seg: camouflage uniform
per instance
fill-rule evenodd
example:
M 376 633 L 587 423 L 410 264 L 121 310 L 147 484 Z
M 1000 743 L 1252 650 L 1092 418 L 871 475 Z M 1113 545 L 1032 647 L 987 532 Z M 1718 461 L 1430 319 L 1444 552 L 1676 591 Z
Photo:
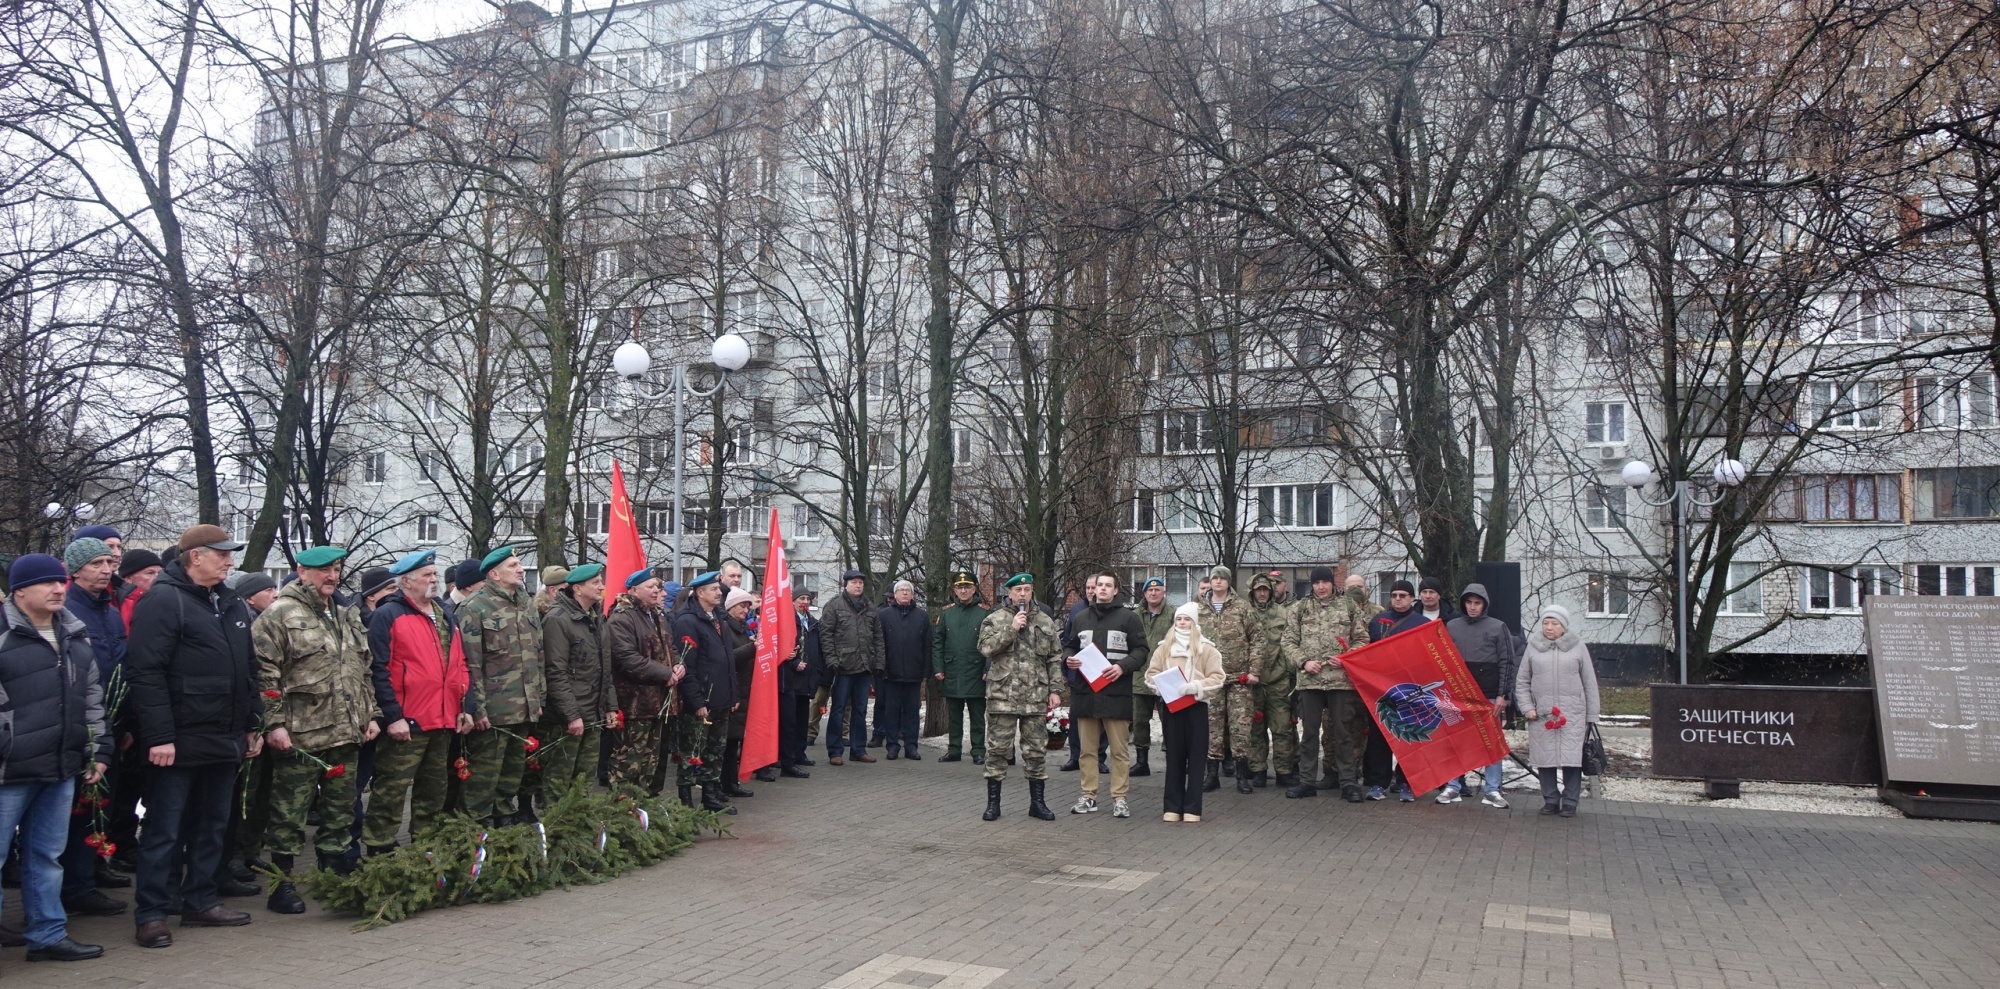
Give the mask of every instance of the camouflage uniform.
M 986 691 L 987 721 L 987 759 L 983 775 L 989 779 L 1004 779 L 1017 739 L 1026 779 L 1046 780 L 1047 726 L 1048 696 L 1060 691 L 1062 683 L 1059 632 L 1053 618 L 1031 604 L 1027 625 L 1017 633 L 1013 626 L 1016 611 L 1004 605 L 991 612 L 979 626 L 978 649 L 988 660 Z
M 313 843 L 323 857 L 345 856 L 351 848 L 360 744 L 369 723 L 379 715 L 370 674 L 371 655 L 357 609 L 334 606 L 303 581 L 294 581 L 280 590 L 272 605 L 252 623 L 251 634 L 258 660 L 260 688 L 265 696 L 266 731 L 285 728 L 295 750 L 274 755 L 270 783 L 270 823 L 264 846 L 281 867 L 302 850 L 308 812 L 316 808 L 321 819 Z M 306 754 L 341 769 L 333 776 Z
M 1252 748 L 1256 690 L 1241 679 L 1248 674 L 1262 675 L 1264 660 L 1261 622 L 1250 603 L 1232 591 L 1219 612 L 1210 601 L 1202 601 L 1199 626 L 1203 638 L 1215 645 L 1223 660 L 1225 679 L 1223 688 L 1215 693 L 1211 702 L 1209 759 L 1221 760 L 1226 745 L 1233 757 L 1247 761 Z
M 675 660 L 670 650 L 668 622 L 664 609 L 646 607 L 630 594 L 620 595 L 606 627 L 606 651 L 613 670 L 618 705 L 625 718 L 611 757 L 610 776 L 613 784 L 639 786 L 657 794 L 661 786 L 662 762 L 672 711 L 669 682 Z
M 1359 784 L 1361 752 L 1366 743 L 1368 716 L 1343 669 L 1327 664 L 1317 674 L 1304 671 L 1305 662 L 1337 656 L 1367 643 L 1368 608 L 1343 592 L 1325 600 L 1310 597 L 1294 604 L 1284 632 L 1283 655 L 1286 665 L 1296 671 L 1303 725 L 1308 729 L 1299 770 L 1303 782 L 1311 783 L 1330 770 L 1329 783 L 1336 785 Z
M 1156 712 L 1164 713 L 1164 707 L 1160 704 L 1157 694 L 1143 676 L 1135 677 L 1132 685 L 1134 695 L 1133 744 L 1136 749 L 1148 749 L 1152 747 L 1151 723 Z M 1143 599 L 1133 607 L 1146 633 L 1149 646 L 1155 648 L 1172 637 L 1174 610 L 1163 601 L 1159 614 L 1148 614 Z
M 461 639 L 470 681 L 464 707 L 477 718 L 483 715 L 494 728 L 468 734 L 464 747 L 472 775 L 463 784 L 464 811 L 476 820 L 510 813 L 524 777 L 526 758 L 524 745 L 496 728 L 524 737 L 534 734 L 543 708 L 545 688 L 539 615 L 525 589 L 506 591 L 490 581 L 457 610 Z
M 1279 602 L 1280 580 L 1261 573 L 1251 581 L 1253 607 L 1260 618 L 1264 661 L 1256 691 L 1258 712 L 1262 722 L 1253 726 L 1250 755 L 1252 771 L 1280 776 L 1293 772 L 1297 768 L 1298 748 L 1293 700 L 1295 685 L 1292 668 L 1284 662 L 1281 646 L 1293 605 Z M 1263 605 L 1253 603 L 1257 587 L 1269 587 L 1272 592 L 1270 603 Z
M 572 595 L 559 592 L 543 615 L 543 648 L 548 688 L 542 738 L 545 744 L 532 761 L 541 763 L 543 775 L 541 791 L 545 800 L 552 799 L 578 775 L 584 776 L 587 785 L 596 779 L 603 718 L 616 707 L 612 670 L 605 641 L 605 623 L 601 607 L 584 608 Z M 568 722 L 581 719 L 586 727 L 581 736 L 568 735 Z

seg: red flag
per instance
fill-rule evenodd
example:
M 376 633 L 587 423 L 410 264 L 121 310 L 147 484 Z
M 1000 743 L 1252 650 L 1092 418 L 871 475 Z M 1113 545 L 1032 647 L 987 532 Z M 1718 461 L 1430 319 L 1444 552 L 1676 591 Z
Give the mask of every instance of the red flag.
M 754 772 L 778 762 L 778 664 L 791 655 L 796 644 L 797 629 L 789 571 L 779 527 L 777 508 L 771 510 L 764 581 L 758 618 L 757 648 L 746 716 L 739 781 L 749 779 Z
M 606 566 L 606 592 L 603 598 L 603 606 L 606 613 L 610 612 L 618 595 L 623 592 L 625 578 L 648 565 L 636 526 L 631 503 L 624 484 L 621 465 L 614 458 L 612 476 L 610 509 L 611 517 Z
M 1492 706 L 1471 675 L 1441 621 L 1433 621 L 1339 656 L 1342 666 L 1385 736 L 1412 789 L 1420 794 L 1474 769 L 1501 761 L 1511 752 Z

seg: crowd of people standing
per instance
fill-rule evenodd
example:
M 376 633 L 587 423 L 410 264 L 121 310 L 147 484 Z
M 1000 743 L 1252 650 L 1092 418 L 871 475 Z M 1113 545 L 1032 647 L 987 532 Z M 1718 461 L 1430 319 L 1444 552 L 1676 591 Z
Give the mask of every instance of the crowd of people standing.
M 291 877 L 309 850 L 315 866 L 347 873 L 454 811 L 497 826 L 528 822 L 571 781 L 675 790 L 682 803 L 726 815 L 752 795 L 741 771 L 759 616 L 734 562 L 678 585 L 657 568 L 610 575 L 600 563 L 544 568 L 538 595 L 511 547 L 446 567 L 424 550 L 346 580 L 344 548 L 323 545 L 300 552 L 282 584 L 261 573 L 230 574 L 241 546 L 215 525 L 194 525 L 163 553 L 130 549 L 110 527 L 86 527 L 57 556 L 29 553 L 7 566 L 6 630 L 0 641 L 0 725 L 12 743 L 0 756 L 0 854 L 15 852 L 27 924 L 15 937 L 35 960 L 87 960 L 103 950 L 68 937 L 67 916 L 122 914 L 128 905 L 102 891 L 133 886 L 137 944 L 171 946 L 170 915 L 186 927 L 242 926 L 253 919 L 224 898 L 261 895 L 277 914 L 308 909 Z M 1452 607 L 1435 581 L 1395 584 L 1386 610 L 1369 601 L 1358 576 L 1337 594 L 1331 567 L 1314 570 L 1310 596 L 1293 603 L 1276 573 L 1255 576 L 1247 599 L 1233 590 L 1233 571 L 1215 567 L 1189 602 L 1170 610 L 1157 577 L 1130 595 L 1109 572 L 1092 576 L 1064 615 L 1038 601 L 1030 574 L 1007 578 L 989 609 L 971 572 L 951 575 L 951 600 L 933 617 L 904 580 L 877 602 L 857 569 L 818 611 L 811 593 L 796 594 L 797 649 L 778 663 L 779 758 L 754 779 L 807 778 L 823 730 L 827 765 L 917 759 L 925 681 L 935 681 L 949 717 L 944 761 L 981 765 L 988 821 L 999 819 L 1010 765 L 1022 766 L 1032 818 L 1054 820 L 1047 796 L 1050 713 L 1068 700 L 1067 764 L 1081 779 L 1071 813 L 1131 817 L 1130 778 L 1164 774 L 1163 821 L 1195 823 L 1224 776 L 1244 795 L 1275 782 L 1292 799 L 1337 789 L 1348 801 L 1416 799 L 1341 666 L 1342 654 L 1428 621 L 1442 621 L 1487 696 L 1533 721 L 1564 708 L 1530 739 L 1548 814 L 1575 814 L 1584 727 L 1597 719 L 1596 680 L 1566 611 L 1551 606 L 1526 642 L 1488 613 L 1485 589 L 1468 584 Z M 1481 774 L 1484 804 L 1506 808 L 1498 764 Z M 1454 780 L 1436 801 L 1462 799 Z

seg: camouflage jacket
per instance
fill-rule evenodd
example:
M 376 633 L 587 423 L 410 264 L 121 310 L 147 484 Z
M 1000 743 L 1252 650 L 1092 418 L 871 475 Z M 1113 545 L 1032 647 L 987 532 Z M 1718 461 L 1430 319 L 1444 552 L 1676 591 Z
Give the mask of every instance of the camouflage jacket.
M 1254 609 L 1247 600 L 1232 591 L 1219 612 L 1210 601 L 1202 601 L 1198 624 L 1203 638 L 1214 644 L 1222 657 L 1227 682 L 1232 682 L 1243 674 L 1255 674 L 1262 678 L 1264 673 L 1263 626 Z
M 265 729 L 285 728 L 294 744 L 311 752 L 361 742 L 368 722 L 379 716 L 371 675 L 372 656 L 357 608 L 333 606 L 302 581 L 293 581 L 279 591 L 271 606 L 252 622 L 251 635 L 258 665 L 259 690 L 264 693 Z
M 1174 609 L 1163 602 L 1159 614 L 1148 614 L 1143 600 L 1133 606 L 1134 613 L 1138 616 L 1145 631 L 1150 649 L 1155 649 L 1170 638 L 1173 630 Z M 1133 689 L 1135 694 L 1156 696 L 1158 692 L 1141 676 L 1134 678 Z
M 980 625 L 977 648 L 988 660 L 986 692 L 988 714 L 1037 715 L 1047 711 L 1049 694 L 1062 692 L 1060 633 L 1052 617 L 1039 608 L 1030 607 L 1028 625 L 1017 633 L 1012 624 L 1017 612 L 1005 605 L 991 612 Z
M 1289 623 L 1293 605 L 1278 602 L 1276 598 L 1277 580 L 1261 573 L 1252 579 L 1252 608 L 1260 623 L 1262 668 L 1257 673 L 1264 684 L 1291 689 L 1294 668 L 1285 663 L 1282 651 L 1284 631 Z M 1272 600 L 1267 605 L 1254 604 L 1254 592 L 1259 586 L 1272 588 Z
M 538 721 L 546 695 L 542 654 L 541 618 L 524 588 L 508 592 L 489 582 L 456 610 L 470 681 L 464 708 L 476 717 L 485 716 L 491 724 L 508 725 Z
M 1295 604 L 1285 628 L 1283 647 L 1285 663 L 1297 672 L 1297 688 L 1302 690 L 1317 689 L 1352 690 L 1353 686 L 1344 671 L 1336 667 L 1324 666 L 1318 674 L 1304 672 L 1304 663 L 1311 660 L 1324 660 L 1368 643 L 1367 621 L 1370 616 L 1365 605 L 1358 605 L 1347 595 L 1341 594 L 1324 601 L 1311 597 Z

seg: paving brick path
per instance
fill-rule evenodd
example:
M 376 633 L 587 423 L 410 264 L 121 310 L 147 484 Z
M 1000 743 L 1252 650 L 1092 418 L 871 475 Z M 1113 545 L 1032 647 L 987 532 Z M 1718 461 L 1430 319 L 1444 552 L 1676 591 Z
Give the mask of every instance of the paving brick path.
M 1059 773 L 1049 791 L 1057 822 L 1032 821 L 1018 772 L 1008 783 L 1002 821 L 982 823 L 983 787 L 973 764 L 886 762 L 815 769 L 813 780 L 754 785 L 732 840 L 706 840 L 680 858 L 611 883 L 504 905 L 451 908 L 357 935 L 337 916 L 276 917 L 249 900 L 256 922 L 243 930 L 175 930 L 176 946 L 155 952 L 133 946 L 129 918 L 77 921 L 76 936 L 108 945 L 106 959 L 73 965 L 24 964 L 19 948 L 0 953 L 5 986 L 446 989 L 453 987 L 619 989 L 654 986 L 954 989 L 1113 986 L 1326 987 L 1987 987 L 2000 983 L 2000 827 L 1587 801 L 1578 819 L 1540 818 L 1524 799 L 1513 809 L 1284 799 L 1277 789 L 1209 794 L 1208 819 L 1198 826 L 1159 823 L 1159 778 L 1134 780 L 1134 819 L 1067 815 L 1077 776 Z

